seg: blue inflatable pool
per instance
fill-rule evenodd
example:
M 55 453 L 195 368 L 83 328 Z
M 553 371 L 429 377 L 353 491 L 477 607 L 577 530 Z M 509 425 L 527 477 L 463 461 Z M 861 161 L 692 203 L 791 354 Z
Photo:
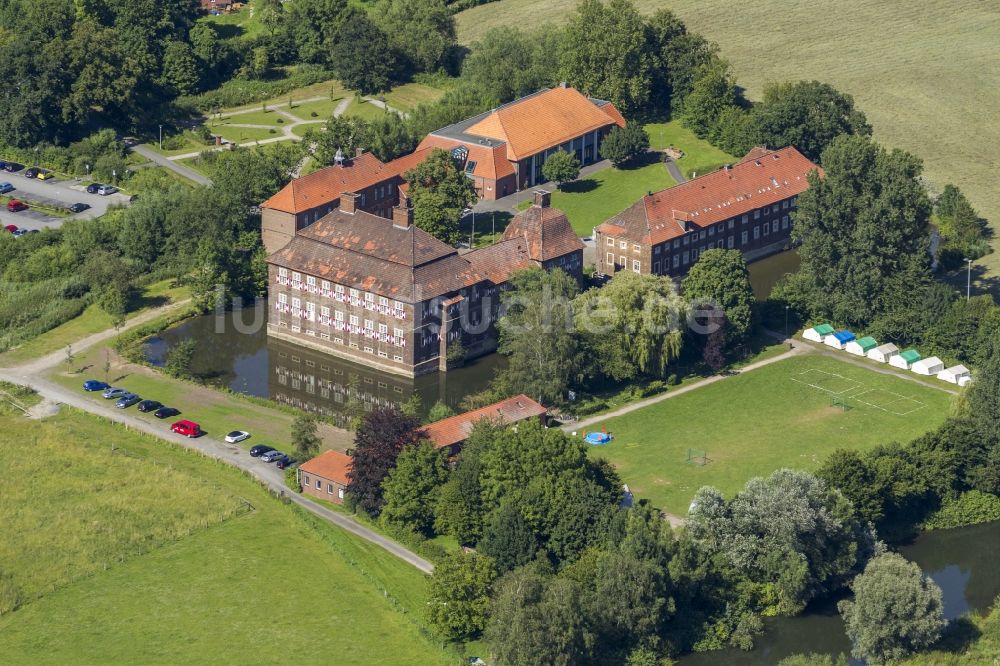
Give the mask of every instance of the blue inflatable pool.
M 609 434 L 601 432 L 591 432 L 586 435 L 585 440 L 588 444 L 595 445 L 605 445 L 611 443 L 611 437 Z

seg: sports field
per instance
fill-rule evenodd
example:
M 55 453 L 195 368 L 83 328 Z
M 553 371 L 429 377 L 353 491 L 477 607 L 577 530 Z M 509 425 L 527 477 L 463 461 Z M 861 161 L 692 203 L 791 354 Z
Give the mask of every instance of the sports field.
M 129 432 L 91 416 L 66 409 L 62 414 L 39 422 L 9 415 L 0 416 L 5 441 L 0 446 L 8 468 L 0 501 L 0 591 L 7 599 L 20 594 L 21 609 L 0 615 L 0 664 L 284 663 L 306 646 L 319 660 L 347 664 L 449 664 L 457 660 L 426 638 L 419 625 L 426 594 L 424 575 L 393 556 L 272 497 L 233 469 L 158 440 Z M 111 443 L 128 451 L 111 454 Z
M 928 181 L 939 191 L 948 181 L 958 184 L 985 217 L 1000 225 L 1000 190 L 994 184 L 1000 144 L 1000 69 L 996 63 L 1000 33 L 1000 13 L 994 3 L 975 0 L 926 0 L 921 2 L 849 0 L 833 3 L 818 3 L 807 0 L 764 0 L 736 3 L 725 0 L 635 0 L 641 12 L 670 8 L 692 28 L 720 45 L 722 55 L 733 63 L 738 80 L 752 98 L 758 98 L 766 81 L 819 79 L 850 93 L 875 127 L 876 137 L 891 146 L 908 150 L 924 159 Z M 563 22 L 577 4 L 575 0 L 500 0 L 458 14 L 459 41 L 467 44 L 499 24 L 526 27 L 525 16 L 533 26 Z M 1000 274 L 1000 252 L 979 261 L 994 274 Z
M 703 485 L 713 485 L 731 497 L 747 480 L 783 467 L 815 470 L 829 453 L 837 448 L 862 449 L 893 441 L 907 441 L 939 425 L 947 415 L 952 395 L 890 374 L 883 374 L 821 354 L 806 354 L 735 376 L 602 423 L 613 436 L 611 445 L 591 447 L 591 454 L 609 459 L 638 498 L 646 498 L 664 510 L 683 516 L 695 491 Z M 708 461 L 688 461 L 689 456 L 699 459 L 703 451 Z

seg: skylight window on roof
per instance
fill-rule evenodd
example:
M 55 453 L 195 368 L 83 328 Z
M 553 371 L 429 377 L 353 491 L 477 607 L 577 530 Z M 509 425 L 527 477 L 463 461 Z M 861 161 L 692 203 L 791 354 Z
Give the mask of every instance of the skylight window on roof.
M 475 161 L 469 161 L 465 167 L 465 174 L 472 174 L 476 168 L 477 162 Z

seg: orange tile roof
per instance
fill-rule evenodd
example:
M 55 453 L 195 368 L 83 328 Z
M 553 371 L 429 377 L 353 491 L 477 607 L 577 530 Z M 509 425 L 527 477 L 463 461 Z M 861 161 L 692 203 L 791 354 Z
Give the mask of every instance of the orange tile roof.
M 482 408 L 447 418 L 424 426 L 422 435 L 433 442 L 437 449 L 463 442 L 469 435 L 475 423 L 485 418 L 498 420 L 505 425 L 545 414 L 547 409 L 525 395 L 521 394 Z
M 609 109 L 599 106 L 573 87 L 560 87 L 552 88 L 500 107 L 466 130 L 468 134 L 486 137 L 505 142 L 507 157 L 510 161 L 516 161 L 564 143 L 569 140 L 613 123 L 624 126 L 625 122 L 613 105 L 605 104 Z
M 298 468 L 303 472 L 310 473 L 346 486 L 349 482 L 348 477 L 352 461 L 351 457 L 338 451 L 328 450 L 304 463 Z
M 763 152 L 757 148 L 735 165 L 699 177 L 681 184 L 646 196 L 621 213 L 596 228 L 606 235 L 621 236 L 638 243 L 656 244 L 685 235 L 685 224 L 698 228 L 706 227 L 769 205 L 799 194 L 808 188 L 807 173 L 817 169 L 822 176 L 822 170 L 793 147 L 787 147 L 779 150 Z
M 534 205 L 516 214 L 504 231 L 502 240 L 520 238 L 524 240 L 531 259 L 538 262 L 544 262 L 585 248 L 584 244 L 573 230 L 571 224 L 563 211 L 546 206 Z
M 371 153 L 365 153 L 347 160 L 344 165 L 333 165 L 293 180 L 262 204 L 262 208 L 268 208 L 295 214 L 339 200 L 341 194 L 345 192 L 356 192 L 384 180 L 383 163 Z
M 472 175 L 492 180 L 515 174 L 514 167 L 507 158 L 506 150 L 503 145 L 493 146 L 488 146 L 432 134 L 424 138 L 418 146 L 417 151 L 433 148 L 440 148 L 448 151 L 458 146 L 464 146 L 468 151 L 468 162 L 477 162 Z

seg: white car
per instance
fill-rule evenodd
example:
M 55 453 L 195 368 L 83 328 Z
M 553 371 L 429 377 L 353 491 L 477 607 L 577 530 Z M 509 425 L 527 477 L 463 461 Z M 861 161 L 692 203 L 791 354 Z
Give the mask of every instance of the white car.
M 237 443 L 245 440 L 250 437 L 250 433 L 243 431 L 232 431 L 226 435 L 225 440 L 228 443 Z

